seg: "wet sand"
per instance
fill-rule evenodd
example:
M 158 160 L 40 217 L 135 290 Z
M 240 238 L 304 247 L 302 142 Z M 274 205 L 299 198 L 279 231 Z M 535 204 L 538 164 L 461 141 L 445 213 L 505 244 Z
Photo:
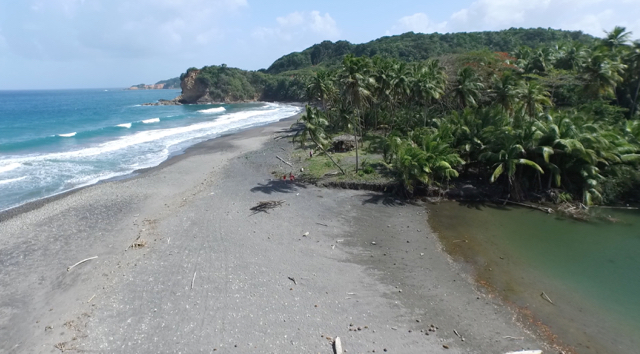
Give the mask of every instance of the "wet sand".
M 320 188 L 273 177 L 298 170 L 298 162 L 294 161 L 295 170 L 277 161 L 275 154 L 288 159 L 293 147 L 286 139 L 274 140 L 275 136 L 286 135 L 292 119 L 202 143 L 182 154 L 133 178 L 94 185 L 16 212 L 0 220 L 0 353 L 56 353 L 63 349 L 105 353 L 215 352 L 260 353 L 332 353 L 331 339 L 339 336 L 347 353 L 442 353 L 501 353 L 513 350 L 543 348 L 543 344 L 514 321 L 514 313 L 481 288 L 477 289 L 467 272 L 445 254 L 427 223 L 429 216 L 426 206 L 407 204 L 392 197 L 370 192 Z M 262 200 L 285 200 L 282 206 L 265 213 L 254 213 L 249 209 Z M 94 255 L 98 257 L 67 271 L 68 266 Z M 144 247 L 130 247 L 137 242 Z

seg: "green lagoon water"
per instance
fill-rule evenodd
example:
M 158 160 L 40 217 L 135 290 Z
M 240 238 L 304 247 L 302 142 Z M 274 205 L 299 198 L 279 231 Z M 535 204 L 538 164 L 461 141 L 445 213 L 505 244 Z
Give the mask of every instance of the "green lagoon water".
M 430 207 L 430 224 L 440 236 L 446 250 L 456 258 L 465 260 L 473 266 L 477 280 L 486 282 L 507 301 L 532 313 L 534 319 L 549 328 L 559 341 L 574 348 L 579 353 L 640 353 L 640 210 L 592 209 L 597 213 L 619 219 L 618 223 L 574 221 L 528 209 L 470 205 L 448 202 Z M 540 296 L 543 291 L 552 299 L 552 305 Z

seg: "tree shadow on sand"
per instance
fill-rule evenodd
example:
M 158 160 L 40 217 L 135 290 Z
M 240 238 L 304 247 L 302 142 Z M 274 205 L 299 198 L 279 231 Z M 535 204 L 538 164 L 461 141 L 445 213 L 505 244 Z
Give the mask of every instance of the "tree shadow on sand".
M 306 186 L 302 183 L 297 182 L 293 181 L 277 180 L 272 180 L 264 184 L 258 182 L 258 186 L 252 188 L 251 192 L 255 193 L 260 192 L 265 194 L 288 193 L 292 193 L 297 191 L 301 189 L 306 189 Z
M 362 205 L 371 204 L 379 205 L 381 204 L 385 206 L 391 207 L 396 206 L 404 206 L 406 203 L 400 200 L 392 195 L 387 194 L 371 193 L 365 194 L 368 198 L 362 201 Z

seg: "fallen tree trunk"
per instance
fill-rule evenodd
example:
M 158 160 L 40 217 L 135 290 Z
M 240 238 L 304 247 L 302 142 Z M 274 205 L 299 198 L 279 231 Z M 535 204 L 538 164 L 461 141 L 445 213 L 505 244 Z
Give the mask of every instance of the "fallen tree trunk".
M 529 208 L 541 211 L 548 213 L 554 213 L 554 210 L 551 208 L 538 206 L 529 204 L 516 202 L 502 199 L 498 199 L 498 201 L 502 202 Z

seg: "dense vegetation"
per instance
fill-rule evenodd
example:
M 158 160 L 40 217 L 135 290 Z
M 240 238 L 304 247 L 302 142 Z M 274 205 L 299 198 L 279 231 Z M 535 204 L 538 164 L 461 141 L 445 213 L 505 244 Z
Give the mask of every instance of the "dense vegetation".
M 157 82 L 156 85 L 159 84 L 164 84 L 164 89 L 178 89 L 180 88 L 180 84 L 181 82 L 180 77 L 177 77 L 166 80 L 162 80 Z
M 210 98 L 218 102 L 237 102 L 261 100 L 272 101 L 301 101 L 305 99 L 306 78 L 299 75 L 271 75 L 256 71 L 248 71 L 223 65 L 204 66 L 198 74 L 196 79 L 198 83 L 207 89 Z M 189 72 L 197 68 L 190 68 L 178 78 L 182 80 Z
M 249 71 L 228 67 L 224 64 L 204 67 L 199 75 L 198 80 L 207 87 L 211 98 L 223 102 L 261 100 L 284 101 L 300 101 L 306 98 L 306 82 L 317 70 L 328 69 L 337 69 L 346 55 L 393 58 L 406 62 L 423 60 L 454 53 L 467 53 L 471 50 L 511 51 L 522 45 L 535 47 L 541 43 L 548 46 L 563 41 L 574 41 L 585 44 L 591 43 L 596 39 L 581 32 L 564 31 L 538 28 L 539 29 L 512 29 L 496 32 L 484 32 L 441 34 L 416 34 L 412 32 L 397 36 L 384 37 L 364 44 L 354 44 L 344 41 L 333 42 L 325 41 L 303 51 L 286 55 L 275 61 L 267 70 Z M 442 60 L 458 60 L 458 55 L 454 56 Z
M 532 29 L 513 28 L 509 30 L 466 33 L 425 34 L 409 32 L 398 36 L 388 36 L 363 44 L 352 44 L 346 41 L 339 41 L 335 43 L 327 41 L 315 45 L 301 52 L 297 52 L 286 55 L 275 61 L 265 72 L 275 74 L 318 66 L 325 67 L 338 66 L 346 54 L 371 57 L 378 55 L 385 58 L 393 58 L 408 62 L 424 60 L 448 54 L 455 54 L 487 49 L 496 52 L 509 52 L 520 46 L 535 48 L 541 45 L 549 45 L 564 41 L 575 41 L 585 44 L 593 42 L 594 38 L 579 31 L 564 31 L 540 28 Z
M 519 200 L 535 197 L 556 200 L 580 199 L 585 204 L 614 201 L 635 187 L 639 183 L 638 164 L 640 160 L 640 116 L 638 112 L 638 93 L 640 89 L 640 42 L 631 43 L 624 28 L 617 27 L 602 39 L 585 42 L 582 35 L 536 46 L 520 46 L 507 53 L 484 50 L 445 57 L 440 60 L 406 57 L 419 60 L 407 62 L 393 58 L 346 55 L 338 69 L 319 70 L 309 79 L 306 96 L 317 108 L 309 106 L 301 120 L 305 127 L 302 135 L 324 149 L 328 135 L 346 132 L 376 140 L 387 167 L 402 183 L 407 193 L 427 185 L 442 185 L 462 174 L 475 177 L 478 183 L 502 184 L 504 197 Z M 504 42 L 515 43 L 529 37 L 523 35 Z M 356 173 L 360 167 L 356 148 Z M 549 31 L 550 36 L 565 33 Z M 531 44 L 543 43 L 531 38 Z

